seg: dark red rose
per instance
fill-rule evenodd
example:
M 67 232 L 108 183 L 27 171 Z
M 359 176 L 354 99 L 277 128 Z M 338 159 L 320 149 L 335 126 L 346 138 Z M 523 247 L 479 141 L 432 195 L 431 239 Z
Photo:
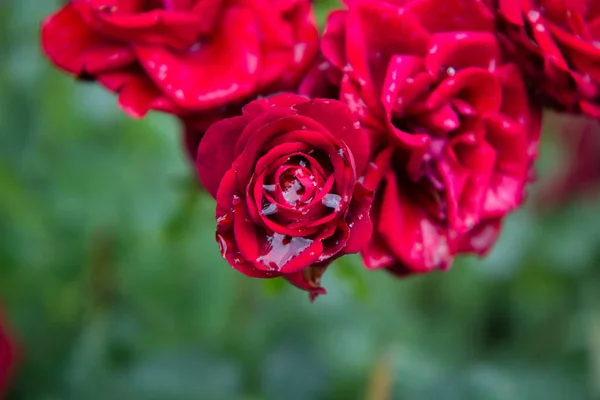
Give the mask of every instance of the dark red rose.
M 150 108 L 178 114 L 210 110 L 238 101 L 267 89 L 281 90 L 293 87 L 314 56 L 318 46 L 318 36 L 309 0 L 72 0 L 58 12 L 44 21 L 41 34 L 43 50 L 58 67 L 83 79 L 94 79 L 119 95 L 119 103 L 125 112 L 135 117 L 143 116 Z
M 9 386 L 9 383 L 14 371 L 17 359 L 17 351 L 15 345 L 2 316 L 0 316 L 0 397 L 5 394 Z
M 600 2 L 588 0 L 485 0 L 498 15 L 499 27 L 504 45 L 509 57 L 519 63 L 527 79 L 532 81 L 540 92 L 551 100 L 550 104 L 561 111 L 582 112 L 596 118 L 600 117 Z
M 358 252 L 370 237 L 372 228 L 369 213 L 372 196 L 359 181 L 368 163 L 369 141 L 356 118 L 345 105 L 336 100 L 318 99 L 310 100 L 302 96 L 290 94 L 282 94 L 254 101 L 243 108 L 243 115 L 221 121 L 211 126 L 200 143 L 197 162 L 199 175 L 204 186 L 217 200 L 217 237 L 223 257 L 236 269 L 249 276 L 263 278 L 282 276 L 300 288 L 310 291 L 312 297 L 325 292 L 318 281 L 328 264 L 343 254 Z
M 589 196 L 593 198 L 600 195 L 600 121 L 588 117 L 560 114 L 549 116 L 550 125 L 557 128 L 552 130 L 556 135 L 556 139 L 562 152 L 559 161 L 560 167 L 556 173 L 546 176 L 539 193 L 538 204 L 542 208 L 549 208 L 561 206 L 572 200 Z
M 362 1 L 350 1 L 348 10 L 330 14 L 322 44 L 322 50 L 328 61 L 342 72 L 340 98 L 359 116 L 362 127 L 370 132 L 373 154 L 367 181 L 380 181 L 371 215 L 374 225 L 373 238 L 362 253 L 367 268 L 387 268 L 399 274 L 418 273 L 449 267 L 456 254 L 468 252 L 485 253 L 496 240 L 502 218 L 522 203 L 533 160 L 537 157 L 540 118 L 539 110 L 531 106 L 524 82 L 517 67 L 504 62 L 496 36 L 493 14 L 478 0 Z
M 206 113 L 192 114 L 181 119 L 183 130 L 183 142 L 186 154 L 191 162 L 195 165 L 196 161 L 199 143 L 209 127 L 220 120 L 233 117 L 242 113 L 242 104 L 236 103 L 219 108 Z
M 341 71 L 336 68 L 322 56 L 318 56 L 305 74 L 300 83 L 298 89 L 298 93 L 305 96 L 322 98 L 339 99 L 341 78 Z

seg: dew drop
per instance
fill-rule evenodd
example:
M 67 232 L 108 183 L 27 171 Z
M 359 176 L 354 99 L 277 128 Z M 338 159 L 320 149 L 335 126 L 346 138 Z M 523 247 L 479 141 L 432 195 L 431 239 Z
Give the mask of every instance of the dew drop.
M 217 223 L 220 224 L 228 224 L 231 220 L 230 215 L 228 214 L 223 214 L 217 218 Z
M 265 185 L 267 184 L 263 185 L 263 189 L 270 192 L 274 192 L 276 188 L 276 186 L 274 185 Z
M 217 233 L 216 237 L 219 247 L 219 249 L 222 255 L 226 254 L 227 250 L 227 243 L 225 239 L 222 235 L 218 234 Z
M 264 252 L 256 261 L 261 263 L 269 268 L 276 270 L 280 270 L 287 263 L 292 259 L 300 254 L 312 244 L 312 240 L 300 237 L 288 237 L 288 236 L 276 233 L 272 236 L 267 237 L 266 247 Z
M 232 258 L 233 264 L 236 265 L 243 264 L 244 262 L 243 258 L 238 254 L 240 253 L 236 253 Z
M 262 214 L 266 216 L 274 214 L 278 211 L 278 209 L 277 205 L 273 203 L 269 203 L 268 206 L 264 207 L 262 211 Z
M 340 196 L 336 194 L 330 194 L 332 193 L 325 195 L 322 200 L 322 204 L 329 208 L 331 208 L 335 210 L 336 211 L 340 211 L 341 207 L 341 196 Z
M 527 14 L 527 16 L 530 21 L 530 22 L 535 23 L 539 20 L 540 16 L 540 15 L 539 11 L 535 10 L 530 10 Z

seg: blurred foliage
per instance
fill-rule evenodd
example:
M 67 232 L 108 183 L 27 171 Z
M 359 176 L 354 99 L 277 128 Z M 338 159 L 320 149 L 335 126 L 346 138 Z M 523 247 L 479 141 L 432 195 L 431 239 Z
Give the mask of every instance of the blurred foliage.
M 117 108 L 114 97 L 95 85 L 79 83 L 52 68 L 39 52 L 38 36 L 39 22 L 60 5 L 58 0 L 6 0 L 0 3 L 0 296 L 19 336 L 24 358 L 9 399 L 186 399 L 430 399 L 443 400 L 486 399 L 591 399 L 600 397 L 600 205 L 582 201 L 542 214 L 531 204 L 508 219 L 500 241 L 487 259 L 462 258 L 449 271 L 398 281 L 385 273 L 362 270 L 358 256 L 346 258 L 325 275 L 324 284 L 330 293 L 311 304 L 306 294 L 275 281 L 250 280 L 235 271 L 221 259 L 214 238 L 214 201 L 195 188 L 193 174 L 181 148 L 177 121 L 157 113 L 142 121 L 127 119 Z M 548 140 L 542 154 L 540 177 L 560 167 L 561 151 Z M 327 3 L 317 2 L 322 17 Z

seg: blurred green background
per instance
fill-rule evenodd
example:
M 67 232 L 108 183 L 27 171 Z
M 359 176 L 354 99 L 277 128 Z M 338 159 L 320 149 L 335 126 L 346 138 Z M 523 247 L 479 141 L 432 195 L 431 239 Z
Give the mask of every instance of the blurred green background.
M 600 399 L 600 204 L 582 200 L 545 213 L 535 212 L 531 204 L 509 218 L 499 243 L 487 259 L 461 258 L 449 272 L 398 281 L 385 273 L 363 271 L 358 258 L 348 258 L 325 274 L 324 285 L 330 293 L 311 304 L 305 293 L 276 283 L 246 278 L 229 267 L 220 257 L 214 238 L 214 202 L 192 186 L 193 176 L 182 149 L 177 122 L 167 116 L 155 114 L 142 121 L 130 120 L 118 110 L 114 97 L 94 84 L 82 84 L 53 69 L 40 53 L 38 41 L 39 21 L 60 6 L 57 0 L 3 0 L 0 7 L 0 298 L 19 337 L 23 359 L 8 399 L 183 399 L 249 400 L 292 399 L 501 399 Z M 561 150 L 549 140 L 545 143 L 540 166 L 541 181 L 560 166 Z

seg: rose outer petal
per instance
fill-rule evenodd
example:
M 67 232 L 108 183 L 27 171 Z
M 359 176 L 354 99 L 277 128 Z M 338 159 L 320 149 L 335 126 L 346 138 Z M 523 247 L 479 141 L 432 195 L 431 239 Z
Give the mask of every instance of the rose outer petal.
M 254 89 L 259 68 L 260 52 L 259 34 L 252 15 L 248 10 L 232 8 L 224 11 L 219 29 L 207 43 L 200 43 L 199 48 L 184 54 L 176 53 L 162 46 L 135 44 L 135 51 L 140 63 L 155 83 L 176 103 L 184 109 L 204 110 L 218 106 L 229 101 L 238 100 L 247 95 Z
M 225 174 L 232 166 L 234 159 L 234 145 L 240 136 L 243 130 L 248 124 L 249 118 L 245 116 L 239 116 L 220 121 L 211 126 L 202 139 L 198 148 L 197 163 L 197 168 L 200 179 L 203 185 L 212 196 L 216 198 L 218 189 L 222 179 Z
M 361 127 L 355 115 L 352 114 L 348 107 L 339 101 L 326 99 L 314 99 L 313 101 L 300 104 L 295 107 L 299 114 L 313 119 L 318 122 L 330 132 L 335 138 L 344 142 L 350 150 L 355 162 L 357 174 L 362 175 L 367 165 L 370 152 L 369 144 L 369 140 L 366 133 Z
M 45 20 L 42 25 L 41 34 L 42 49 L 58 67 L 78 76 L 93 75 L 123 67 L 134 63 L 135 57 L 132 51 L 125 45 L 117 44 L 103 38 L 92 31 L 85 23 L 79 14 L 74 8 L 73 4 L 69 3 L 62 9 Z

